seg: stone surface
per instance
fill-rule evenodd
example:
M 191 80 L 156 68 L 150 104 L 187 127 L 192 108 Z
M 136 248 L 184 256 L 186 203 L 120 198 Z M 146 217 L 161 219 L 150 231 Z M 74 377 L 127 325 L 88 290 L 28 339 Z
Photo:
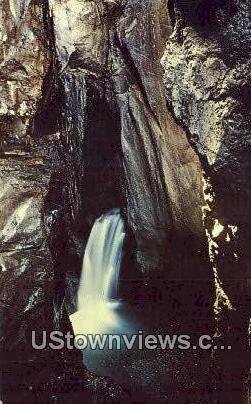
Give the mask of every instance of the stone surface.
M 0 57 L 1 69 L 1 93 L 0 116 L 8 116 L 15 126 L 17 134 L 21 137 L 24 133 L 30 117 L 35 113 L 38 101 L 41 96 L 41 90 L 44 77 L 47 72 L 50 60 L 50 56 L 46 44 L 48 37 L 48 33 L 44 31 L 42 23 L 43 17 L 43 9 L 40 5 L 30 4 L 30 1 L 10 1 L 6 0 L 1 2 L 0 10 L 1 24 L 0 38 L 1 44 L 1 53 Z M 2 143 L 10 128 L 6 121 L 6 133 L 4 133 L 5 125 L 1 131 L 1 141 Z
M 113 73 L 121 109 L 122 145 L 124 156 L 127 185 L 127 208 L 129 224 L 133 229 L 138 247 L 137 259 L 143 270 L 148 272 L 169 271 L 165 276 L 172 276 L 170 272 L 173 267 L 176 278 L 180 275 L 172 251 L 174 247 L 178 242 L 181 253 L 181 266 L 185 266 L 184 261 L 188 260 L 187 245 L 193 239 L 192 245 L 198 255 L 204 249 L 201 209 L 203 197 L 202 193 L 201 170 L 200 163 L 181 128 L 177 125 L 167 109 L 165 98 L 160 59 L 171 28 L 167 12 L 166 3 L 162 1 L 155 2 L 151 1 L 144 2 L 128 1 L 117 23 L 117 32 L 113 33 L 114 44 L 111 54 Z M 149 26 L 149 30 L 144 30 L 143 26 Z M 191 272 L 194 266 L 190 261 Z M 116 57 L 119 51 L 120 58 Z
M 60 330 L 65 333 L 72 331 L 64 305 L 65 287 L 65 276 L 70 257 L 77 260 L 79 254 L 76 224 L 79 217 L 80 202 L 78 193 L 81 176 L 81 142 L 83 142 L 85 116 L 84 90 L 77 91 L 84 83 L 84 75 L 78 79 L 76 74 L 71 76 L 64 75 L 56 88 L 52 87 L 55 70 L 55 56 L 50 29 L 50 17 L 48 4 L 6 1 L 1 3 L 1 42 L 1 108 L 0 112 L 1 128 L 0 137 L 1 145 L 0 168 L 0 268 L 0 306 L 1 398 L 5 403 L 42 402 L 52 402 L 69 399 L 68 394 L 74 389 L 76 401 L 80 399 L 92 400 L 95 395 L 97 400 L 123 398 L 124 392 L 109 380 L 86 373 L 80 353 L 76 351 L 35 351 L 31 345 L 31 330 L 38 332 Z M 55 100 L 59 92 L 62 97 L 62 103 Z M 77 103 L 80 110 L 75 114 L 74 110 Z M 62 129 L 61 137 L 56 128 Z M 59 108 L 64 102 L 64 109 Z M 69 92 L 66 96 L 63 89 Z
M 92 80 L 94 87 L 100 80 L 100 74 L 114 89 L 113 99 L 117 106 L 114 118 L 117 122 L 117 132 L 121 131 L 121 152 L 125 173 L 125 206 L 129 224 L 137 244 L 136 260 L 142 270 L 151 273 L 165 270 L 167 262 L 173 261 L 171 267 L 175 265 L 171 251 L 178 241 L 185 261 L 189 259 L 184 244 L 190 244 L 198 254 L 205 250 L 205 244 L 201 213 L 201 209 L 203 198 L 200 162 L 190 145 L 185 134 L 169 113 L 166 106 L 160 59 L 164 51 L 165 42 L 171 29 L 165 1 L 149 1 L 142 3 L 137 1 L 119 2 L 80 2 L 51 2 L 51 12 L 53 16 L 57 54 L 62 67 L 68 64 L 68 68 L 83 69 L 93 73 Z M 105 101 L 107 110 L 113 108 L 108 95 Z M 142 30 L 145 25 L 149 26 L 149 30 Z
M 162 62 L 165 72 L 166 97 L 172 108 L 175 116 L 187 131 L 190 140 L 200 159 L 211 184 L 210 190 L 206 189 L 209 206 L 206 212 L 206 226 L 216 244 L 215 261 L 220 278 L 225 286 L 234 305 L 245 307 L 249 311 L 248 300 L 250 303 L 250 249 L 246 246 L 250 237 L 248 229 L 250 225 L 251 213 L 248 201 L 250 197 L 250 106 L 248 100 L 250 89 L 250 7 L 249 2 L 220 2 L 206 12 L 207 2 L 198 2 L 189 10 L 177 0 L 175 27 L 174 31 L 168 43 Z M 215 231 L 218 222 L 223 226 L 219 232 Z
M 124 398 L 124 393 L 110 382 L 86 373 L 77 352 L 51 355 L 48 351 L 33 356 L 28 347 L 31 329 L 71 329 L 64 309 L 75 310 L 74 294 L 86 240 L 93 222 L 104 210 L 117 206 L 122 208 L 129 236 L 127 242 L 132 269 L 130 276 L 136 276 L 136 269 L 148 283 L 155 278 L 192 282 L 201 290 L 200 281 L 215 278 L 216 315 L 225 305 L 228 321 L 217 331 L 226 332 L 229 327 L 244 339 L 247 335 L 247 322 L 250 315 L 250 225 L 251 213 L 248 201 L 250 197 L 250 112 L 249 108 L 250 82 L 250 6 L 248 1 L 196 0 L 190 6 L 183 1 L 145 0 L 111 0 L 11 1 L 3 0 L 0 6 L 1 29 L 0 76 L 1 97 L 0 104 L 0 203 L 0 272 L 1 348 L 4 352 L 5 402 L 18 402 L 17 391 L 11 393 L 16 379 L 23 373 L 20 382 L 23 402 L 34 400 L 42 390 L 46 400 L 69 399 L 68 392 L 73 389 L 87 397 Z M 47 362 L 57 363 L 42 370 L 37 366 L 29 391 L 30 364 Z M 19 361 L 15 368 L 12 361 L 16 356 Z M 208 291 L 206 285 L 203 291 L 207 301 Z M 72 384 L 63 386 L 70 377 Z M 73 362 L 78 364 L 68 373 Z M 25 372 L 22 364 L 25 357 Z
M 196 1 L 190 8 L 182 1 L 173 1 L 172 15 L 174 30 L 168 42 L 162 60 L 165 73 L 164 77 L 167 101 L 177 120 L 184 128 L 193 147 L 200 159 L 205 175 L 204 189 L 205 205 L 203 209 L 204 223 L 208 238 L 210 259 L 214 271 L 216 286 L 215 314 L 218 322 L 218 335 L 232 335 L 239 359 L 244 350 L 243 360 L 248 368 L 247 349 L 248 326 L 251 308 L 251 284 L 250 247 L 250 225 L 251 213 L 249 201 L 250 197 L 250 89 L 250 82 L 251 10 L 249 1 L 221 1 L 216 2 Z

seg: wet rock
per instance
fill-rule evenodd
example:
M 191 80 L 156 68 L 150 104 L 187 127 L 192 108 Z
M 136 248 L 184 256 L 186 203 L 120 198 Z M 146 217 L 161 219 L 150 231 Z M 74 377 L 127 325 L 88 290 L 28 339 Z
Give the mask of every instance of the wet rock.
M 251 275 L 249 242 L 251 211 L 248 202 L 250 198 L 250 106 L 247 100 L 250 93 L 250 13 L 251 9 L 248 1 L 229 1 L 197 1 L 188 8 L 183 1 L 175 1 L 173 12 L 174 31 L 168 41 L 162 61 L 165 72 L 164 76 L 167 102 L 171 107 L 178 122 L 183 126 L 192 145 L 200 159 L 205 175 L 204 189 L 205 203 L 203 210 L 205 228 L 207 233 L 210 258 L 215 275 L 216 291 L 215 311 L 218 322 L 218 335 L 225 336 L 233 335 L 232 345 L 236 348 L 235 357 L 243 361 L 242 366 L 248 367 L 247 354 L 248 325 L 250 316 L 250 279 Z
M 198 255 L 205 248 L 201 215 L 202 197 L 201 167 L 199 160 L 189 144 L 185 134 L 176 123 L 167 108 L 165 98 L 160 61 L 166 41 L 171 29 L 165 2 L 160 1 L 156 2 L 149 1 L 145 3 L 132 1 L 127 3 L 117 23 L 117 32 L 113 34 L 114 46 L 111 54 L 113 73 L 121 109 L 122 145 L 124 155 L 127 184 L 128 217 L 129 223 L 133 229 L 138 246 L 137 260 L 143 270 L 150 272 L 169 271 L 174 268 L 175 277 L 180 273 L 172 253 L 174 246 L 178 244 L 183 258 L 181 268 L 187 259 L 186 246 L 189 239 L 193 239 L 192 245 Z M 143 26 L 148 26 L 149 30 L 144 30 Z
M 20 126 L 29 124 L 29 118 L 35 113 L 38 101 L 41 96 L 41 91 L 42 83 L 50 62 L 50 57 L 47 46 L 48 34 L 43 28 L 43 6 L 33 4 L 29 1 L 9 1 L 7 0 L 2 2 L 0 7 L 1 29 L 0 35 L 1 47 L 0 61 L 1 65 L 1 77 L 0 81 L 1 91 L 0 115 L 6 119 L 12 120 L 19 123 Z M 1 132 L 1 142 L 3 142 L 7 133 Z M 24 130 L 20 130 L 20 135 L 23 131 Z
M 165 72 L 166 97 L 172 107 L 175 116 L 187 131 L 189 138 L 202 162 L 203 168 L 210 179 L 211 187 L 211 200 L 209 204 L 212 211 L 205 214 L 211 218 L 206 221 L 210 233 L 213 229 L 215 220 L 222 224 L 225 230 L 228 226 L 237 227 L 237 234 L 230 241 L 239 244 L 232 248 L 232 258 L 227 250 L 230 238 L 224 242 L 220 241 L 220 254 L 225 256 L 218 267 L 221 279 L 227 281 L 233 278 L 243 279 L 242 288 L 246 289 L 245 295 L 247 296 L 248 279 L 250 278 L 250 258 L 246 243 L 248 236 L 246 230 L 250 222 L 250 209 L 247 203 L 250 196 L 250 161 L 248 154 L 250 139 L 250 109 L 247 102 L 248 89 L 250 85 L 250 62 L 248 57 L 250 46 L 250 5 L 246 2 L 230 2 L 235 7 L 228 8 L 226 2 L 216 3 L 214 11 L 214 20 L 208 23 L 210 27 L 198 24 L 194 17 L 195 7 L 185 11 L 177 1 L 177 9 L 175 29 L 169 41 L 162 61 Z M 240 300 L 239 292 L 232 290 L 230 296 L 236 304 Z M 207 6 L 206 2 L 200 5 L 201 10 Z M 238 255 L 238 264 L 234 257 L 234 253 Z
M 67 106 L 72 99 L 79 104 L 80 110 L 75 120 L 70 116 L 73 126 L 79 129 L 74 138 L 72 129 L 70 138 L 62 136 L 56 131 L 59 126 L 59 109 L 55 108 L 46 118 L 46 113 L 56 105 L 55 99 L 58 95 L 58 86 L 53 87 L 55 74 L 55 50 L 52 42 L 51 21 L 48 4 L 28 1 L 12 2 L 6 1 L 1 4 L 2 27 L 1 32 L 2 50 L 1 57 L 1 108 L 0 112 L 1 128 L 0 182 L 1 186 L 0 199 L 0 270 L 0 307 L 1 397 L 5 403 L 32 402 L 58 402 L 74 388 L 79 399 L 84 397 L 91 400 L 95 396 L 103 397 L 105 388 L 108 396 L 119 398 L 123 396 L 121 389 L 107 380 L 92 376 L 93 387 L 89 387 L 87 381 L 90 374 L 86 375 L 80 352 L 74 351 L 33 350 L 31 340 L 31 331 L 38 332 L 59 330 L 65 333 L 72 331 L 64 305 L 65 285 L 65 277 L 68 261 L 63 259 L 71 257 L 69 232 L 73 233 L 79 206 L 74 173 L 81 177 L 81 145 L 84 116 L 79 120 L 85 105 L 82 98 L 77 100 L 72 86 L 65 102 Z M 79 253 L 73 245 L 74 257 Z M 66 378 L 68 382 L 67 388 L 63 388 Z
M 84 64 L 88 65 L 97 64 L 101 66 L 105 66 L 107 59 L 108 46 L 107 27 L 104 20 L 105 16 L 105 8 L 102 0 L 92 1 L 70 0 L 64 1 L 51 1 L 50 5 L 53 16 L 53 23 L 54 27 L 56 48 L 59 60 L 63 67 L 76 58 L 80 58 Z
M 3 0 L 0 10 L 2 50 L 0 54 L 1 69 L 0 80 L 1 91 L 0 112 L 1 132 L 0 181 L 0 225 L 1 341 L 6 369 L 4 376 L 9 388 L 4 392 L 8 403 L 18 399 L 13 383 L 21 374 L 22 400 L 27 402 L 43 391 L 47 400 L 56 401 L 69 393 L 63 388 L 66 373 L 73 381 L 68 387 L 87 394 L 88 376 L 82 368 L 68 372 L 69 364 L 81 362 L 80 355 L 63 352 L 58 356 L 48 352 L 32 356 L 30 348 L 30 329 L 71 329 L 65 310 L 66 294 L 71 311 L 75 309 L 72 299 L 88 234 L 96 217 L 111 207 L 120 206 L 126 219 L 132 254 L 131 261 L 148 283 L 165 278 L 180 280 L 210 280 L 214 272 L 216 279 L 216 300 L 230 302 L 233 307 L 241 309 L 242 331 L 247 324 L 250 275 L 249 237 L 250 213 L 248 202 L 250 195 L 249 122 L 248 107 L 250 63 L 248 59 L 250 48 L 249 2 L 231 2 L 199 0 L 189 7 L 182 1 L 163 0 L 89 1 L 72 0 L 41 2 Z M 105 390 L 113 398 L 113 385 L 92 376 L 100 398 Z M 37 367 L 29 389 L 30 364 L 43 364 L 43 372 Z M 116 397 L 125 396 L 116 385 Z M 19 362 L 16 369 L 11 362 L 16 356 Z
M 69 2 L 50 4 L 54 20 L 55 37 L 57 54 L 62 66 L 67 64 L 70 69 L 82 69 L 93 73 L 91 80 L 94 86 L 99 86 L 100 76 L 103 76 L 106 110 L 113 110 L 116 104 L 115 124 L 118 140 L 121 132 L 121 156 L 124 164 L 126 208 L 129 225 L 136 240 L 137 246 L 136 260 L 143 271 L 154 272 L 165 270 L 168 261 L 173 268 L 176 263 L 172 253 L 173 246 L 178 242 L 184 258 L 182 266 L 187 259 L 187 244 L 193 238 L 191 245 L 199 256 L 205 249 L 205 240 L 202 223 L 201 210 L 203 198 L 200 162 L 190 145 L 185 134 L 170 115 L 166 106 L 160 59 L 164 51 L 165 42 L 172 29 L 165 2 L 161 0 L 157 2 L 149 1 L 144 3 L 136 1 L 123 2 L 75 2 L 75 7 L 71 7 L 73 3 Z M 112 99 L 107 92 L 107 88 L 113 89 L 114 93 Z M 143 26 L 148 26 L 149 30 L 144 30 Z M 94 121 L 95 115 L 89 122 Z

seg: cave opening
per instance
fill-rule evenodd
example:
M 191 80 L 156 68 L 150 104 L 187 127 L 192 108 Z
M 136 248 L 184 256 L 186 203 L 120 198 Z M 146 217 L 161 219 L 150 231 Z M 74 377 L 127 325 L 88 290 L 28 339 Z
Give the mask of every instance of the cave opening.
M 45 206 L 45 221 L 50 233 L 50 248 L 53 255 L 55 267 L 54 302 L 58 307 L 66 308 L 74 330 L 75 335 L 99 335 L 101 339 L 107 335 L 114 335 L 114 341 L 109 345 L 110 341 L 106 340 L 103 348 L 94 349 L 89 346 L 81 350 L 83 363 L 91 371 L 100 376 L 107 376 L 126 389 L 138 393 L 140 397 L 166 399 L 166 392 L 170 390 L 170 377 L 174 377 L 176 369 L 173 363 L 167 377 L 166 368 L 173 361 L 172 357 L 184 364 L 203 360 L 207 363 L 209 359 L 209 352 L 204 352 L 202 357 L 190 352 L 186 359 L 182 355 L 182 350 L 162 349 L 160 345 L 155 349 L 139 348 L 140 340 L 150 335 L 154 338 L 158 335 L 174 335 L 171 342 L 181 334 L 186 335 L 188 330 L 196 339 L 201 325 L 200 311 L 203 304 L 199 298 L 195 306 L 191 303 L 192 291 L 188 290 L 187 297 L 189 305 L 184 304 L 184 289 L 179 288 L 180 281 L 167 284 L 161 273 L 150 277 L 137 267 L 136 256 L 137 251 L 135 238 L 127 220 L 127 207 L 121 138 L 121 116 L 111 88 L 104 78 L 99 78 L 76 67 L 66 70 L 61 77 L 58 99 L 61 104 L 58 120 L 59 138 L 57 149 L 59 163 L 56 167 L 55 173 L 51 178 L 50 187 Z M 176 386 L 171 394 L 176 397 L 179 391 Z M 136 340 L 129 350 L 127 343 Z M 194 316 L 198 316 L 196 324 L 192 324 Z M 86 267 L 92 272 L 86 277 Z M 117 350 L 118 339 L 121 345 Z M 103 219 L 106 224 L 102 230 Z M 88 300 L 88 293 L 93 296 Z M 204 328 L 209 328 L 207 323 Z
M 192 351 L 185 358 L 179 348 L 171 349 L 162 349 L 161 345 L 153 349 L 138 346 L 147 336 L 171 335 L 171 345 L 179 335 L 190 333 L 195 340 L 202 327 L 209 329 L 211 324 L 200 324 L 204 319 L 200 312 L 205 300 L 202 290 L 198 292 L 194 306 L 192 302 L 193 292 L 188 285 L 187 300 L 189 304 L 185 304 L 184 288 L 181 280 L 168 283 L 162 276 L 164 272 L 151 275 L 143 274 L 137 265 L 136 259 L 137 247 L 133 232 L 128 223 L 126 184 L 121 143 L 121 115 L 112 90 L 104 78 L 99 78 L 76 67 L 65 71 L 58 86 L 58 101 L 61 105 L 57 108 L 58 132 L 54 148 L 55 172 L 51 177 L 49 190 L 46 200 L 44 212 L 44 219 L 50 235 L 50 249 L 53 256 L 55 268 L 53 305 L 62 315 L 66 309 L 76 335 L 99 335 L 101 339 L 109 335 L 114 335 L 114 341 L 106 340 L 103 348 L 93 349 L 90 345 L 80 351 L 84 365 L 97 375 L 110 377 L 114 382 L 146 399 L 166 399 L 167 390 L 175 399 L 180 393 L 177 386 L 187 375 L 181 375 L 170 393 L 170 381 L 178 370 L 175 363 L 181 361 L 183 368 L 195 361 L 209 363 L 209 352 L 203 352 L 201 356 Z M 197 367 L 190 379 L 195 379 L 205 365 Z M 108 219 L 102 231 L 96 223 L 102 223 L 104 218 Z M 86 265 L 92 271 L 86 279 Z M 78 301 L 79 293 L 83 298 L 82 304 Z M 116 242 L 108 241 L 114 235 Z M 172 363 L 169 373 L 165 369 Z M 128 345 L 134 341 L 132 348 L 128 349 Z M 88 292 L 93 296 L 88 301 Z M 205 373 L 205 384 L 208 377 Z M 117 348 L 119 339 L 120 349 Z
M 198 354 L 192 350 L 185 357 L 178 345 L 173 349 L 139 347 L 139 342 L 150 335 L 153 342 L 158 335 L 171 335 L 171 346 L 182 335 L 190 335 L 195 342 L 202 329 L 211 332 L 210 313 L 203 316 L 203 306 L 207 300 L 205 290 L 199 287 L 196 281 L 196 303 L 189 282 L 185 288 L 181 278 L 168 283 L 161 277 L 171 269 L 165 267 L 163 273 L 151 274 L 142 274 L 137 267 L 135 241 L 127 221 L 124 169 L 121 142 L 121 112 L 115 100 L 115 95 L 107 80 L 75 65 L 66 69 L 61 78 L 58 97 L 61 107 L 57 108 L 60 141 L 57 150 L 60 163 L 51 179 L 50 188 L 45 206 L 45 222 L 50 228 L 51 237 L 50 242 L 55 264 L 55 286 L 54 301 L 59 306 L 65 305 L 72 323 L 75 335 L 90 335 L 104 337 L 112 334 L 115 338 L 111 345 L 108 338 L 101 348 L 93 349 L 90 345 L 81 349 L 83 363 L 97 375 L 110 377 L 126 389 L 138 393 L 141 398 L 166 400 L 168 391 L 168 399 L 183 400 L 180 388 L 184 380 L 187 385 L 202 377 L 201 373 L 207 370 L 202 381 L 203 386 L 208 386 L 210 362 L 210 352 L 206 351 Z M 184 370 L 193 363 L 197 364 L 190 376 Z M 125 341 L 137 341 L 129 350 Z M 114 229 L 114 224 L 121 224 L 121 220 L 125 222 L 122 227 Z M 170 383 L 177 375 L 177 380 L 170 389 Z M 103 231 L 97 224 L 102 224 L 104 218 L 105 225 Z M 183 242 L 185 250 L 192 249 Z M 86 277 L 87 267 L 91 273 Z M 196 400 L 196 391 L 195 396 L 191 396 L 191 400 Z M 175 267 L 176 272 L 179 259 L 178 258 Z M 113 235 L 116 242 L 110 241 Z M 119 340 L 120 348 L 116 349 Z M 127 340 L 121 339 L 125 335 Z M 188 393 L 184 389 L 184 396 Z

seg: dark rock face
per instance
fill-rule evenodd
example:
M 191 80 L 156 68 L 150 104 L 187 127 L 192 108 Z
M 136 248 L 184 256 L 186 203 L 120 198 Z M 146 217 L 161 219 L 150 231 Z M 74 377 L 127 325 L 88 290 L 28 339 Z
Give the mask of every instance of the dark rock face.
M 119 125 L 117 119 L 117 110 L 107 80 L 101 76 L 93 76 L 93 74 L 78 67 L 75 61 L 75 69 L 68 68 L 60 77 L 60 98 L 61 102 L 60 125 L 61 138 L 60 161 L 64 163 L 64 170 L 56 174 L 56 180 L 59 188 L 65 183 L 64 189 L 56 192 L 56 199 L 64 202 L 61 206 L 62 224 L 53 241 L 52 251 L 59 251 L 58 258 L 59 278 L 63 266 L 66 272 L 68 286 L 67 290 L 70 294 L 68 301 L 72 311 L 74 307 L 75 294 L 81 269 L 84 247 L 94 221 L 102 212 L 110 209 L 115 206 L 123 206 L 124 202 L 122 197 L 123 177 L 121 163 L 121 148 L 119 135 Z M 60 232 L 65 234 L 65 242 L 61 249 L 58 241 L 62 246 L 62 240 Z
M 31 330 L 61 330 L 65 332 L 71 329 L 65 310 L 74 311 L 74 295 L 78 282 L 84 248 L 94 219 L 105 210 L 118 206 L 122 208 L 131 240 L 133 269 L 138 271 L 145 279 L 194 280 L 198 289 L 203 278 L 209 285 L 214 273 L 217 317 L 223 305 L 231 321 L 223 322 L 222 332 L 229 326 L 247 336 L 247 324 L 250 313 L 250 267 L 249 230 L 251 215 L 248 200 L 250 196 L 250 167 L 249 150 L 250 122 L 248 98 L 250 94 L 250 6 L 248 2 L 195 0 L 192 5 L 186 1 L 140 0 L 100 0 L 4 1 L 0 7 L 1 23 L 0 39 L 2 44 L 0 84 L 2 92 L 0 103 L 0 158 L 0 241 L 0 283 L 1 349 L 4 353 L 3 368 L 4 402 L 20 402 L 36 400 L 42 390 L 46 402 L 65 398 L 72 389 L 86 399 L 124 399 L 124 393 L 109 381 L 91 376 L 81 365 L 81 359 L 77 352 L 35 353 L 30 349 Z M 30 364 L 37 367 L 31 379 Z M 41 370 L 45 363 L 52 363 Z M 20 385 L 14 385 L 20 377 Z
M 247 101 L 250 85 L 250 62 L 249 58 L 250 48 L 250 5 L 246 2 L 223 2 L 215 2 L 210 14 L 214 16 L 212 20 L 208 17 L 209 27 L 199 21 L 196 5 L 188 10 L 180 1 L 176 5 L 176 25 L 162 60 L 165 71 L 166 96 L 173 109 L 174 114 L 186 129 L 189 137 L 202 162 L 203 168 L 210 179 L 212 195 L 207 197 L 210 207 L 206 214 L 206 225 L 213 239 L 219 237 L 220 248 L 227 252 L 223 259 L 224 251 L 220 255 L 218 268 L 222 275 L 222 280 L 243 279 L 242 288 L 246 289 L 245 295 L 248 296 L 248 281 L 250 277 L 250 255 L 246 243 L 248 239 L 247 229 L 250 223 L 250 210 L 248 202 L 250 195 L 250 161 L 248 152 L 250 140 L 250 109 Z M 232 290 L 231 295 L 235 305 L 240 298 L 239 292 Z M 206 11 L 207 2 L 196 2 L 200 12 Z M 223 227 L 216 237 L 218 221 Z
M 248 100 L 250 92 L 250 48 L 251 40 L 250 21 L 251 9 L 248 1 L 215 2 L 199 1 L 188 7 L 183 1 L 174 1 L 174 31 L 168 42 L 162 61 L 165 72 L 166 96 L 175 116 L 185 129 L 189 139 L 201 161 L 205 176 L 204 192 L 205 196 L 204 221 L 209 243 L 209 252 L 216 279 L 216 301 L 215 306 L 218 320 L 221 320 L 218 330 L 225 334 L 227 329 L 243 342 L 239 354 L 246 344 L 248 324 L 250 316 L 250 279 L 251 275 L 249 242 L 251 213 L 249 204 L 250 194 L 250 106 Z M 242 339 L 239 335 L 243 332 Z
M 42 316 L 48 309 L 48 316 L 52 315 L 52 309 L 49 303 L 53 287 L 53 267 L 50 251 L 48 247 L 46 230 L 43 220 L 43 205 L 47 192 L 51 170 L 49 162 L 50 147 L 53 143 L 53 139 L 49 139 L 48 144 L 35 144 L 27 133 L 32 118 L 35 113 L 41 93 L 42 83 L 50 62 L 50 55 L 45 45 L 47 34 L 42 28 L 43 12 L 41 6 L 29 5 L 24 2 L 15 8 L 14 3 L 5 1 L 1 5 L 2 25 L 1 82 L 2 92 L 1 103 L 1 248 L 1 366 L 4 370 L 3 381 L 3 396 L 6 400 L 6 390 L 10 388 L 10 373 L 15 371 L 9 365 L 14 359 L 22 361 L 30 347 L 30 336 L 28 331 L 30 327 L 36 329 Z M 49 320 L 47 326 L 53 325 Z M 19 358 L 15 355 L 19 352 Z
M 1 361 L 1 397 L 5 403 L 42 402 L 54 402 L 59 399 L 70 400 L 68 393 L 74 391 L 74 399 L 99 400 L 124 398 L 122 391 L 108 380 L 96 377 L 85 370 L 80 353 L 73 351 L 33 350 L 31 343 L 31 330 L 36 331 L 38 339 L 42 333 L 57 330 L 66 333 L 72 329 L 64 307 L 67 265 L 78 266 L 83 247 L 83 236 L 77 225 L 81 216 L 83 184 L 83 145 L 87 121 L 86 114 L 87 93 L 84 74 L 66 73 L 59 79 L 55 59 L 55 49 L 51 30 L 49 8 L 48 4 L 36 4 L 32 2 L 6 2 L 1 4 L 2 26 L 1 38 L 3 47 L 1 58 L 1 157 L 0 161 L 1 203 L 0 237 L 1 241 L 0 263 L 1 267 L 0 281 L 1 287 L 0 307 L 1 329 L 0 341 Z
M 76 2 L 75 10 L 66 3 L 53 2 L 54 27 L 58 56 L 62 67 L 68 63 L 69 67 L 91 72 L 90 80 L 94 87 L 99 87 L 102 79 L 105 94 L 103 115 L 109 113 L 115 123 L 110 132 L 118 134 L 121 143 L 115 147 L 120 150 L 120 167 L 122 160 L 126 180 L 122 179 L 123 203 L 126 208 L 128 223 L 135 237 L 137 250 L 135 259 L 144 272 L 152 273 L 165 270 L 168 261 L 171 267 L 175 267 L 171 251 L 178 241 L 185 261 L 187 256 L 185 245 L 193 238 L 191 245 L 196 252 L 205 250 L 204 233 L 201 216 L 202 196 L 201 168 L 199 160 L 189 144 L 185 134 L 170 115 L 167 109 L 162 78 L 162 69 L 159 63 L 170 28 L 166 5 L 164 1 L 142 3 L 137 1 L 119 2 L 98 2 Z M 97 127 L 95 131 L 101 133 L 103 129 Z M 145 25 L 149 26 L 149 30 L 142 30 Z M 116 111 L 112 116 L 108 111 Z M 94 121 L 95 114 L 89 123 Z M 99 210 L 103 204 L 99 203 Z
M 181 252 L 186 260 L 185 244 L 193 237 L 195 250 L 203 250 L 203 231 L 201 217 L 201 207 L 202 203 L 200 162 L 190 146 L 184 133 L 175 123 L 166 106 L 163 82 L 159 79 L 163 74 L 159 61 L 164 49 L 164 45 L 170 31 L 170 26 L 165 2 L 161 1 L 135 2 L 127 2 L 117 23 L 117 30 L 112 33 L 114 42 L 111 54 L 112 61 L 116 68 L 119 61 L 121 65 L 120 74 L 114 74 L 115 84 L 121 110 L 122 128 L 122 145 L 127 185 L 127 203 L 128 221 L 134 232 L 137 244 L 137 260 L 144 272 L 153 273 L 169 270 L 175 266 L 176 271 L 175 278 L 179 271 L 173 260 L 172 250 L 178 241 Z M 144 30 L 143 26 L 148 26 L 149 30 Z

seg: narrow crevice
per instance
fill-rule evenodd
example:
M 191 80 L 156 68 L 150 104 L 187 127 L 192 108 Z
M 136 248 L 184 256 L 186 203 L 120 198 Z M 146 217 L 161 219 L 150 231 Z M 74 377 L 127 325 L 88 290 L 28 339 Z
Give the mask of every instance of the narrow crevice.
M 126 45 L 125 43 L 122 43 L 117 32 L 115 32 L 114 37 L 114 43 L 121 52 L 123 56 L 123 58 L 131 74 L 134 81 L 134 83 L 136 83 L 139 88 L 140 92 L 142 95 L 144 102 L 148 109 L 155 118 L 155 120 L 159 127 L 160 127 L 160 122 L 159 124 L 158 118 L 154 112 L 149 101 L 147 93 L 140 74 L 134 62 L 133 57 L 132 57 L 129 49 Z
M 50 65 L 42 84 L 42 97 L 40 101 L 35 115 L 30 125 L 30 130 L 32 137 L 37 138 L 43 137 L 55 133 L 58 129 L 60 95 L 58 86 L 59 80 L 60 64 L 57 57 L 56 44 L 53 17 L 51 14 L 50 7 L 48 1 L 41 2 L 42 8 L 44 29 L 47 35 L 47 36 L 44 40 L 44 45 L 47 49 L 50 55 Z

